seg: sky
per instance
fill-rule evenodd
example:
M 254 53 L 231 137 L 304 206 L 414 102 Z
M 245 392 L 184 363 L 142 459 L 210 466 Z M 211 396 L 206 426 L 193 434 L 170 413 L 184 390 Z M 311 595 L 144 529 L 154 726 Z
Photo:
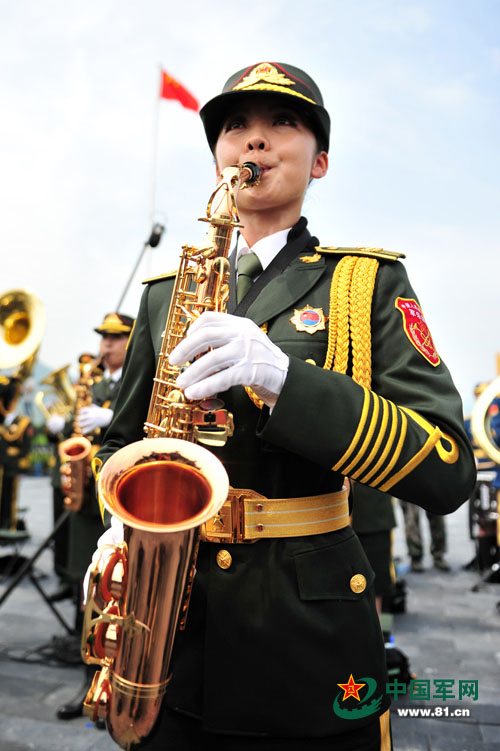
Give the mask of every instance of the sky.
M 258 61 L 282 61 L 304 69 L 318 82 L 333 122 L 328 176 L 310 186 L 304 207 L 312 231 L 323 245 L 379 247 L 406 254 L 405 264 L 441 357 L 450 369 L 468 412 L 475 383 L 496 377 L 496 353 L 500 351 L 497 298 L 500 273 L 500 165 L 498 141 L 500 106 L 500 4 L 495 0 L 307 0 L 255 0 L 251 3 L 187 0 L 180 4 L 166 1 L 66 0 L 0 0 L 0 246 L 2 255 L 0 293 L 21 287 L 38 295 L 48 317 L 38 359 L 51 370 L 73 361 L 84 351 L 98 352 L 99 336 L 92 331 L 118 305 L 155 220 L 166 225 L 160 245 L 142 260 L 120 310 L 135 316 L 145 278 L 177 268 L 181 245 L 202 243 L 206 229 L 201 222 L 214 181 L 214 166 L 198 115 L 173 101 L 158 101 L 159 66 L 183 83 L 202 104 L 219 92 L 229 75 Z M 155 123 L 158 127 L 156 160 L 154 156 Z

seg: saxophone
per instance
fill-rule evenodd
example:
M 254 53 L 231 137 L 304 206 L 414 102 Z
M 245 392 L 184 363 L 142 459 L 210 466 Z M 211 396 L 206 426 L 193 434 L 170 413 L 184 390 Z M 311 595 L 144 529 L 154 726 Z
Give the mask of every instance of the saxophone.
M 99 666 L 84 704 L 84 712 L 93 719 L 106 718 L 108 730 L 117 744 L 128 751 L 147 738 L 154 727 L 170 680 L 169 669 L 176 631 L 185 625 L 197 554 L 200 526 L 215 517 L 227 498 L 230 483 L 221 461 L 197 442 L 221 446 L 233 432 L 232 417 L 219 399 L 188 401 L 175 383 L 181 369 L 171 366 L 167 357 L 185 335 L 190 323 L 205 311 L 225 312 L 228 298 L 229 256 L 232 231 L 239 223 L 236 200 L 238 190 L 258 182 L 258 166 L 248 163 L 225 169 L 207 205 L 208 243 L 202 248 L 183 246 L 144 429 L 147 438 L 124 447 L 111 456 L 98 476 L 98 497 L 107 510 L 124 523 L 124 543 L 116 546 L 103 546 L 94 557 L 88 588 L 81 647 L 83 661 Z
M 79 362 L 80 372 L 79 379 L 75 389 L 76 393 L 75 410 L 73 424 L 73 432 L 71 437 L 60 443 L 58 450 L 61 463 L 60 469 L 62 490 L 65 494 L 64 503 L 66 509 L 76 512 L 81 509 L 85 501 L 91 474 L 91 459 L 98 449 L 88 438 L 83 435 L 78 424 L 78 414 L 80 409 L 92 403 L 91 387 L 95 382 L 96 376 L 102 372 L 100 368 L 102 357 L 93 358 L 89 355 L 82 355 Z

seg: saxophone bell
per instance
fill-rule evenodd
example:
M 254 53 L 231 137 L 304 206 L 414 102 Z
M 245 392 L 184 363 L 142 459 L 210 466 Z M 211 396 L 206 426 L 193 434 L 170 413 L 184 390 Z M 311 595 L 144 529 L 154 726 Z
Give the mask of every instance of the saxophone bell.
M 94 719 L 106 717 L 109 733 L 123 749 L 132 749 L 151 734 L 170 679 L 170 661 L 176 632 L 185 622 L 194 572 L 200 526 L 218 515 L 229 491 L 229 481 L 223 465 L 211 452 L 195 443 L 172 438 L 154 438 L 136 442 L 121 449 L 106 462 L 98 479 L 99 496 L 108 511 L 124 523 L 124 544 L 102 551 L 103 566 L 97 558 L 90 578 L 81 644 L 83 661 L 102 666 L 84 702 L 84 712 Z

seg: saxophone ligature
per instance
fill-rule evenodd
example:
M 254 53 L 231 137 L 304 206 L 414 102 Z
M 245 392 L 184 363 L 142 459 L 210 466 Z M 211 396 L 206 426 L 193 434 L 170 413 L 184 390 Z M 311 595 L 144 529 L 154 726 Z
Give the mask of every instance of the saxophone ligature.
M 168 355 L 185 336 L 191 322 L 205 311 L 226 312 L 229 289 L 229 253 L 232 231 L 239 223 L 236 201 L 238 190 L 258 182 L 259 168 L 251 162 L 225 169 L 208 202 L 205 220 L 209 224 L 207 244 L 200 248 L 183 246 L 144 427 L 146 439 L 121 448 L 104 464 L 97 481 L 100 503 L 124 524 L 124 544 L 103 547 L 94 558 L 88 589 L 82 637 L 82 657 L 89 664 L 100 665 L 84 704 L 84 711 L 93 719 L 106 718 L 108 730 L 117 744 L 128 750 L 147 739 L 154 726 L 170 679 L 169 668 L 176 632 L 184 627 L 194 574 L 200 527 L 217 515 L 228 496 L 229 480 L 220 459 L 199 444 L 222 445 L 232 433 L 232 417 L 219 399 L 188 401 L 175 383 L 181 369 L 170 365 Z

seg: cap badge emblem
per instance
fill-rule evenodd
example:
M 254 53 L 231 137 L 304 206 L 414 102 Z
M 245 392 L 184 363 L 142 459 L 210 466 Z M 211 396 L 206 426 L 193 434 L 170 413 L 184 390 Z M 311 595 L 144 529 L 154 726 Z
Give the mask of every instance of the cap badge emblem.
M 261 63 L 252 69 L 249 74 L 242 79 L 238 84 L 233 87 L 233 90 L 237 90 L 249 88 L 253 88 L 257 83 L 263 81 L 271 84 L 285 86 L 294 86 L 295 82 L 288 78 L 277 70 L 277 68 L 269 63 Z

